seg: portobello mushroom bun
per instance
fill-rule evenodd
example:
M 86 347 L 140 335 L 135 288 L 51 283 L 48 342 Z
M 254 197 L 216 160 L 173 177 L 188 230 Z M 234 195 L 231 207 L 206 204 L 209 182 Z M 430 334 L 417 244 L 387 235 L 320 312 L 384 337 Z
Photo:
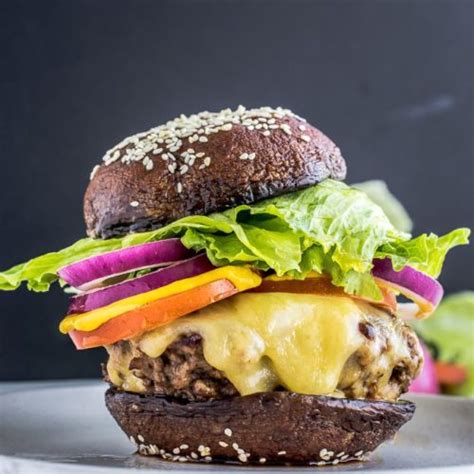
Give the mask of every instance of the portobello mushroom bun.
M 24 281 L 32 291 L 46 291 L 56 279 L 73 294 L 59 331 L 69 335 L 78 350 L 104 346 L 108 354 L 103 376 L 110 386 L 105 395 L 107 408 L 141 454 L 179 462 L 325 465 L 365 459 L 414 415 L 413 403 L 398 400 L 420 371 L 423 361 L 419 340 L 404 319 L 426 317 L 436 308 L 444 292 L 437 279 L 448 249 L 467 242 L 469 231 L 461 228 L 441 237 L 424 234 L 414 238 L 394 227 L 384 213 L 365 193 L 343 183 L 347 167 L 338 147 L 328 137 L 288 109 L 264 107 L 253 109 L 239 108 L 180 117 L 122 141 L 106 153 L 101 164 L 94 168 L 83 202 L 88 237 L 60 251 L 46 254 L 0 274 L 0 290 L 14 290 Z M 397 305 L 397 294 L 413 302 Z

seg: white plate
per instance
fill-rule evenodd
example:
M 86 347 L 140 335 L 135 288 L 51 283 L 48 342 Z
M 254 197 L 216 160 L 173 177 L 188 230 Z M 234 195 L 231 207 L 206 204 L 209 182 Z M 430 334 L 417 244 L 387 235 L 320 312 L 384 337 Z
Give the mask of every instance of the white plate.
M 123 472 L 132 473 L 150 470 L 157 472 L 169 471 L 188 474 L 192 472 L 251 471 L 267 474 L 275 472 L 305 472 L 317 470 L 317 473 L 330 472 L 341 474 L 346 472 L 397 473 L 421 472 L 426 473 L 474 473 L 474 401 L 460 398 L 420 396 L 412 397 L 418 406 L 414 419 L 403 428 L 395 441 L 384 446 L 376 452 L 368 463 L 354 463 L 327 468 L 247 467 L 170 463 L 133 454 L 134 449 L 108 413 L 103 402 L 104 384 L 97 382 L 57 382 L 41 386 L 25 384 L 21 389 L 4 389 L 0 397 L 0 473 L 16 474 L 21 473 L 110 473 Z

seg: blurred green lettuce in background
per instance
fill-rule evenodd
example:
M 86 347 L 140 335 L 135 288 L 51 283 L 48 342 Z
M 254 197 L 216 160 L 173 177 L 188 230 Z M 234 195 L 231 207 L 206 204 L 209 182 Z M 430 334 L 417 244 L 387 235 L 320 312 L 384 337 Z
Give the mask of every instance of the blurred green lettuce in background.
M 453 391 L 457 394 L 474 397 L 474 291 L 463 291 L 446 297 L 437 309 L 427 320 L 413 322 L 413 325 L 418 333 L 430 346 L 434 346 L 437 350 L 437 359 L 446 362 L 453 362 L 464 366 L 468 371 L 468 380 Z

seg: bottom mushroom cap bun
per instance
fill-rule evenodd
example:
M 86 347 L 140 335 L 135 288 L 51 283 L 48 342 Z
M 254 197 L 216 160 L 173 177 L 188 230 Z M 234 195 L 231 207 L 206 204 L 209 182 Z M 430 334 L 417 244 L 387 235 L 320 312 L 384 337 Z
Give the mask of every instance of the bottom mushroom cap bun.
M 354 460 L 363 460 L 383 442 L 392 438 L 402 425 L 411 419 L 415 410 L 415 404 L 406 401 L 395 402 L 355 400 L 322 396 L 305 395 L 282 391 L 261 393 L 246 396 L 203 402 L 184 402 L 157 396 L 146 396 L 124 392 L 111 388 L 106 393 L 106 405 L 118 424 L 143 455 L 158 456 L 166 460 L 189 462 L 216 462 L 226 463 L 331 465 Z
M 185 216 L 218 212 L 240 204 L 249 203 L 316 184 L 327 178 L 342 180 L 346 174 L 346 166 L 339 149 L 328 137 L 289 110 L 267 107 L 248 109 L 241 106 L 234 111 L 227 109 L 217 113 L 204 112 L 187 117 L 183 115 L 165 124 L 127 138 L 107 152 L 103 159 L 103 164 L 94 168 L 84 199 L 84 213 L 88 236 L 104 238 L 159 227 Z

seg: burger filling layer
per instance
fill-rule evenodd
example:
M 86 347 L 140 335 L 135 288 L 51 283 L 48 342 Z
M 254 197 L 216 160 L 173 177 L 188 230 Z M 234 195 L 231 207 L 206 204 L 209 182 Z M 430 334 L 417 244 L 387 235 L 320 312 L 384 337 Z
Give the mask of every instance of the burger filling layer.
M 112 384 L 126 391 L 170 396 L 193 400 L 215 399 L 281 389 L 307 394 L 345 396 L 351 398 L 362 398 L 396 400 L 417 374 L 422 362 L 422 354 L 417 338 L 409 327 L 396 317 L 367 303 L 343 297 L 280 293 L 253 294 L 244 293 L 210 306 L 133 340 L 121 342 L 108 347 L 107 377 Z

